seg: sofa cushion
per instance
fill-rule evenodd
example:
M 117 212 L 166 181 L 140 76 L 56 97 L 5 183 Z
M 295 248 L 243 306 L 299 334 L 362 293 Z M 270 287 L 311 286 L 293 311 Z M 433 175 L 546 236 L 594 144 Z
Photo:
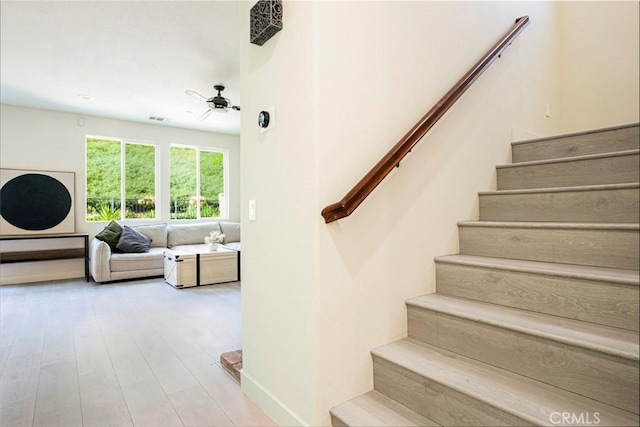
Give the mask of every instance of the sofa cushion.
M 167 248 L 167 225 L 163 223 L 160 224 L 140 225 L 131 227 L 149 238 L 151 241 L 150 247 L 156 247 Z
M 144 253 L 149 251 L 151 239 L 138 231 L 126 225 L 123 228 L 119 241 L 115 247 L 125 253 Z
M 236 222 L 218 222 L 220 228 L 225 236 L 224 243 L 225 244 L 233 242 L 241 242 L 240 235 L 240 223 Z
M 163 257 L 165 248 L 150 248 L 148 253 L 115 253 L 111 255 L 110 262 L 110 269 L 112 272 L 125 271 L 139 271 L 157 269 L 163 269 Z
M 210 232 L 215 231 L 221 232 L 217 222 L 208 222 L 204 223 L 174 224 L 168 226 L 167 239 L 167 247 L 171 248 L 175 246 L 182 245 L 200 244 L 204 243 L 204 237 L 209 236 Z
M 101 240 L 108 244 L 112 251 L 113 252 L 118 252 L 118 249 L 116 247 L 119 241 L 122 231 L 122 227 L 115 221 L 111 221 L 102 231 L 95 236 L 99 240 Z

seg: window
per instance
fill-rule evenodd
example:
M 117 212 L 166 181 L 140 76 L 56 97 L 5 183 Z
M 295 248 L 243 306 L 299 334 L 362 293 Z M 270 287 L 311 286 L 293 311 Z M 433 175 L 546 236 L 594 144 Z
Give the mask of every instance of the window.
M 225 199 L 225 168 L 226 156 L 225 152 L 195 147 L 172 145 L 170 151 L 171 158 L 170 165 L 170 203 L 171 219 L 227 218 L 228 214 Z
M 119 139 L 92 137 L 86 137 L 86 191 L 87 195 L 86 204 L 86 221 L 104 221 L 128 219 L 156 218 L 156 145 L 148 143 L 141 143 L 125 142 Z

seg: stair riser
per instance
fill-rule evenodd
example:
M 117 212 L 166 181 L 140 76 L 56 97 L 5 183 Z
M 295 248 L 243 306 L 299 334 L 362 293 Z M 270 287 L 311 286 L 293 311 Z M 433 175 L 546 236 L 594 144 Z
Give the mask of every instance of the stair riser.
M 624 183 L 638 182 L 639 158 L 637 154 L 627 155 L 554 163 L 505 167 L 497 169 L 497 190 L 544 188 Z
M 637 286 L 616 284 L 592 280 L 577 279 L 471 266 L 436 262 L 436 283 L 438 294 L 443 294 L 512 307 L 609 326 L 638 331 L 639 290 Z
M 580 348 L 470 320 L 409 306 L 408 311 L 408 323 L 409 337 L 462 355 L 591 398 L 634 413 L 638 413 L 638 367 L 636 362 Z
M 379 357 L 373 356 L 374 372 L 374 389 L 382 393 L 426 417 L 444 426 L 506 426 L 511 425 L 526 426 L 532 424 L 472 397 L 424 377 Z
M 539 193 L 529 194 L 480 195 L 480 221 L 535 221 L 558 222 L 597 222 L 620 223 L 637 223 L 639 216 L 639 196 L 640 192 L 638 188 L 626 189 Z
M 637 149 L 639 148 L 639 126 L 619 129 L 594 133 L 540 141 L 523 143 L 517 143 L 512 145 L 512 160 L 514 163 L 521 162 L 553 159 L 567 157 Z
M 630 230 L 566 229 L 540 228 L 482 227 L 461 225 L 459 228 L 460 254 L 539 261 L 629 269 L 638 270 L 639 243 L 637 231 Z

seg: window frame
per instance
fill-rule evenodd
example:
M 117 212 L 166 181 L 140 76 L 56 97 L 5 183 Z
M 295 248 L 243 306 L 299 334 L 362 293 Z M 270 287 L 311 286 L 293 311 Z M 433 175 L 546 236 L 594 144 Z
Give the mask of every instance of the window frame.
M 104 220 L 89 221 L 87 218 L 88 185 L 87 181 L 89 173 L 88 168 L 88 148 L 87 143 L 89 139 L 95 139 L 112 141 L 120 143 L 120 217 L 117 221 L 124 221 L 143 222 L 150 221 L 154 222 L 160 220 L 161 216 L 158 207 L 162 206 L 161 188 L 160 181 L 161 176 L 160 165 L 159 143 L 150 141 L 127 138 L 93 135 L 86 134 L 85 139 L 85 188 L 84 215 L 85 223 L 102 223 L 110 221 Z M 126 218 L 126 144 L 152 146 L 154 149 L 154 184 L 155 216 L 152 218 Z
M 196 185 L 196 198 L 200 201 L 201 195 L 200 151 L 219 153 L 223 154 L 223 192 L 225 200 L 224 206 L 225 212 L 223 213 L 221 208 L 219 208 L 219 217 L 200 217 L 200 204 L 197 204 L 197 214 L 195 219 L 188 219 L 172 218 L 173 212 L 169 208 L 169 217 L 170 221 L 180 222 L 198 220 L 217 220 L 215 219 L 225 220 L 229 219 L 229 153 L 228 149 L 187 144 L 172 143 L 169 146 L 169 176 L 171 176 L 171 169 L 172 165 L 171 158 L 171 148 L 195 149 L 196 155 L 195 161 Z M 169 182 L 168 194 L 171 203 L 171 182 Z

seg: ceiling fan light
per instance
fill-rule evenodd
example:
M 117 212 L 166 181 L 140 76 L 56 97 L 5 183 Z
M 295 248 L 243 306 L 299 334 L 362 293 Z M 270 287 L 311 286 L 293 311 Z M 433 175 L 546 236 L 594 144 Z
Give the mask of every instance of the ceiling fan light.
M 205 101 L 209 109 L 199 117 L 195 121 L 201 121 L 205 119 L 210 114 L 213 112 L 220 113 L 226 113 L 232 109 L 236 111 L 240 110 L 240 106 L 232 106 L 231 101 L 220 94 L 226 88 L 222 85 L 215 85 L 214 88 L 218 93 L 217 95 L 208 99 L 194 91 L 188 90 L 185 91 L 186 94 L 191 96 Z

